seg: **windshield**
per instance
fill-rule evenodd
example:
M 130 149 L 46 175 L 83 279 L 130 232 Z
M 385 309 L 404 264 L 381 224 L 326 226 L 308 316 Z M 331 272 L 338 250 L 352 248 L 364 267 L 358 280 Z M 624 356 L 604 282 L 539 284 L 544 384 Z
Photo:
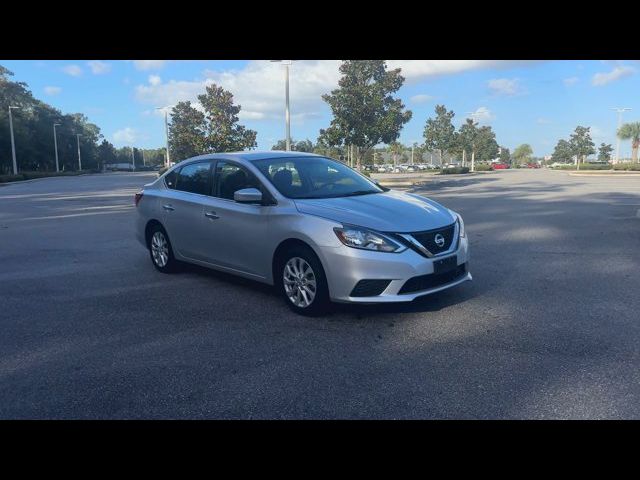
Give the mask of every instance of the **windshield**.
M 254 162 L 256 166 L 284 196 L 295 199 L 329 198 L 362 195 L 380 193 L 383 189 L 348 167 L 337 161 L 323 157 L 299 157 L 295 158 L 275 158 L 258 160 Z

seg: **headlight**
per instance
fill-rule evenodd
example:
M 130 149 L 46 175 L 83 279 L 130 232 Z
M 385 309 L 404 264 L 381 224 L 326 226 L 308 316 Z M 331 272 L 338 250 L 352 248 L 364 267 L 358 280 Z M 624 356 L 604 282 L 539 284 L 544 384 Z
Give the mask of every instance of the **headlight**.
M 385 252 L 400 252 L 406 250 L 407 247 L 382 234 L 373 231 L 358 227 L 345 226 L 341 228 L 337 227 L 334 230 L 338 238 L 345 245 L 354 248 Z
M 460 225 L 460 235 L 463 239 L 467 234 L 464 230 L 464 222 L 462 221 L 462 217 L 457 213 L 455 214 L 458 219 L 458 225 Z

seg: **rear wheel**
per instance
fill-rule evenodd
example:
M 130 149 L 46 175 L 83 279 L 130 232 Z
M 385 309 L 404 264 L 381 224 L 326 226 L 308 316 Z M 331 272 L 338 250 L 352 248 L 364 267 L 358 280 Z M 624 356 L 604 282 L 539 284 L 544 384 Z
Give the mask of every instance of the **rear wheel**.
M 177 262 L 174 258 L 170 241 L 166 232 L 162 226 L 158 225 L 154 225 L 151 229 L 149 236 L 149 249 L 152 262 L 156 269 L 163 273 L 170 273 L 176 270 Z
M 309 316 L 316 316 L 327 312 L 330 305 L 327 282 L 324 270 L 318 258 L 310 248 L 301 246 L 294 246 L 281 255 L 276 273 L 279 289 L 289 307 L 298 314 Z

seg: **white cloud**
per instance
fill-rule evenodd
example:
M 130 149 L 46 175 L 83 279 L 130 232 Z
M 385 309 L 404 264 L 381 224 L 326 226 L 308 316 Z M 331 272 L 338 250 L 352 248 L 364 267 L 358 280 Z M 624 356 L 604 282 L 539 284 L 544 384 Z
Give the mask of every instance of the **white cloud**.
M 623 66 L 618 66 L 609 72 L 605 72 L 597 73 L 593 76 L 592 81 L 592 85 L 597 86 L 603 86 L 607 84 L 625 77 L 632 75 L 635 71 L 634 67 L 627 66 L 621 65 Z
M 157 75 L 150 75 L 148 78 L 149 83 L 153 86 L 157 86 L 160 85 L 161 81 L 161 77 Z
M 480 123 L 487 123 L 495 118 L 495 117 L 492 113 L 487 107 L 482 106 L 477 108 L 473 113 L 467 114 L 467 118 L 471 118 Z
M 551 122 L 551 120 L 541 117 L 536 120 L 537 125 L 538 124 L 543 125 L 550 124 Z
M 91 61 L 87 62 L 87 64 L 91 70 L 93 74 L 98 75 L 107 73 L 111 71 L 111 64 L 101 61 L 97 60 L 95 61 Z
M 418 94 L 411 97 L 410 98 L 410 102 L 415 103 L 424 103 L 434 99 L 434 97 L 426 94 Z
M 499 95 L 512 96 L 522 93 L 522 89 L 518 79 L 498 78 L 500 79 L 492 79 L 487 82 L 487 86 L 495 95 Z
M 156 107 L 169 105 L 188 100 L 195 103 L 198 95 L 204 93 L 206 85 L 214 83 L 234 93 L 234 101 L 242 107 L 240 117 L 244 120 L 260 120 L 281 119 L 284 115 L 284 67 L 280 64 L 262 60 L 248 62 L 243 68 L 220 71 L 204 71 L 203 77 L 190 80 L 167 80 L 159 82 L 149 79 L 148 83 L 136 85 L 135 94 L 138 101 L 144 104 Z M 328 106 L 321 100 L 321 95 L 329 92 L 337 86 L 340 77 L 339 68 L 341 62 L 337 60 L 327 60 L 317 61 L 294 61 L 290 69 L 291 116 L 300 120 L 319 117 L 328 110 Z M 469 70 L 484 68 L 506 68 L 530 64 L 531 61 L 450 61 L 439 60 L 427 61 L 403 61 L 387 61 L 388 68 L 402 68 L 402 74 L 408 79 L 414 80 L 432 76 L 458 73 Z M 410 100 L 415 102 L 426 101 L 426 97 L 416 95 Z
M 565 86 L 571 86 L 575 84 L 579 81 L 579 78 L 575 76 L 571 77 L 570 77 L 563 79 L 563 82 Z
M 401 74 L 409 81 L 413 81 L 435 76 L 454 74 L 474 70 L 492 68 L 506 69 L 521 66 L 532 65 L 540 62 L 529 60 L 388 60 L 387 64 L 389 68 L 402 68 Z
M 45 86 L 44 89 L 45 94 L 48 95 L 52 96 L 57 95 L 61 93 L 62 89 L 61 87 L 53 86 Z
M 157 70 L 162 69 L 165 65 L 167 61 L 165 60 L 135 60 L 133 61 L 135 69 L 144 71 L 149 70 Z
M 206 86 L 214 83 L 233 93 L 235 103 L 241 105 L 240 119 L 247 120 L 278 119 L 284 117 L 284 73 L 281 65 L 267 61 L 251 61 L 243 69 L 220 71 L 205 71 L 203 79 L 187 80 L 172 80 L 153 84 L 150 79 L 149 83 L 136 86 L 136 98 L 142 103 L 159 107 L 187 100 L 197 103 L 197 96 L 204 93 Z M 327 93 L 336 87 L 340 75 L 338 69 L 340 61 L 295 61 L 290 68 L 290 84 L 291 116 L 299 120 L 318 117 L 324 109 L 328 108 L 321 98 L 322 94 Z
M 73 64 L 63 67 L 62 70 L 63 72 L 71 76 L 77 77 L 81 75 L 82 75 L 83 71 L 81 67 L 77 65 Z
M 140 139 L 139 133 L 134 129 L 130 127 L 126 127 L 117 131 L 113 135 L 113 139 L 115 143 L 122 145 L 122 144 L 129 145 L 135 142 Z

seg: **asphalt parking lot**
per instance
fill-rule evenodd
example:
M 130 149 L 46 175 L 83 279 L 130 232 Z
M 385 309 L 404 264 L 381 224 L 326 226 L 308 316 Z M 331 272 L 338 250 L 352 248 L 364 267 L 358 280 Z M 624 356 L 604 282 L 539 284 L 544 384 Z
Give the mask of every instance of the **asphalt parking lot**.
M 330 316 L 312 319 L 296 316 L 269 287 L 195 267 L 171 276 L 158 274 L 133 234 L 133 193 L 156 174 L 111 174 L 48 179 L 0 187 L 0 418 L 289 418 L 474 418 L 640 418 L 640 178 L 578 177 L 539 169 L 461 176 L 434 176 L 413 191 L 433 198 L 463 214 L 471 244 L 473 281 L 404 306 L 338 306 Z

